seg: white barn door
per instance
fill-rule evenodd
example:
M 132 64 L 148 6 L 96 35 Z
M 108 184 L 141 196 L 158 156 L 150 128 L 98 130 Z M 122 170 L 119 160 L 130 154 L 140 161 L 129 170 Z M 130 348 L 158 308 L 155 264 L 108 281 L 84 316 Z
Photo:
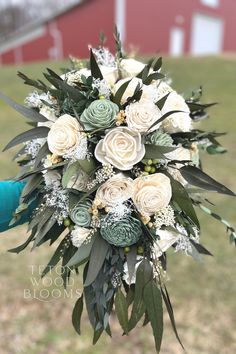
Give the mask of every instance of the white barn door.
M 170 36 L 169 51 L 170 55 L 175 56 L 179 56 L 183 54 L 184 50 L 184 31 L 183 29 L 178 27 L 173 27 L 170 32 Z
M 219 18 L 208 16 L 201 14 L 195 14 L 193 18 L 192 24 L 191 45 L 191 49 L 190 47 L 191 54 L 196 55 L 209 55 L 218 54 L 222 51 L 223 45 L 223 21 Z

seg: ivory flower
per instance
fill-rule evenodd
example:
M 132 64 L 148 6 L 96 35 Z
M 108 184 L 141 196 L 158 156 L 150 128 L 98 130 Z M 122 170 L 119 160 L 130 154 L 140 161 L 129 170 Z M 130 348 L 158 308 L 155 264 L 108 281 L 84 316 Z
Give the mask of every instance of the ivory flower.
M 132 169 L 133 166 L 143 159 L 145 152 L 145 148 L 142 142 L 140 133 L 133 131 L 126 127 L 118 127 L 111 130 L 105 135 L 104 139 L 100 140 L 96 147 L 95 152 L 95 156 L 97 160 L 104 164 L 108 163 L 119 169 L 124 171 Z
M 155 258 L 157 258 L 159 257 L 179 239 L 180 235 L 176 229 L 176 232 L 172 231 L 164 230 L 158 230 L 157 235 L 158 233 L 159 239 L 157 239 L 153 246 L 153 251 L 152 249 Z
M 181 146 L 175 150 L 171 152 L 165 154 L 165 157 L 170 160 L 184 161 L 191 160 L 191 155 L 190 150 L 186 149 Z M 182 176 L 178 169 L 179 169 L 184 165 L 176 163 L 174 167 L 176 168 L 168 167 L 168 171 L 174 178 L 175 179 L 183 185 L 185 185 L 188 183 Z
M 150 86 L 156 86 L 156 96 L 155 97 L 155 101 L 158 101 L 159 100 L 169 93 L 171 93 L 173 90 L 168 84 L 162 81 L 157 85 L 157 87 L 156 85 L 156 81 L 154 84 L 150 85 Z
M 163 115 L 170 111 L 177 110 L 182 111 L 178 113 L 174 113 L 167 117 L 162 123 L 162 128 L 167 132 L 171 134 L 179 132 L 186 132 L 190 131 L 192 123 L 192 121 L 190 115 L 189 116 L 190 111 L 188 106 L 185 102 L 184 98 L 173 91 L 174 92 L 171 92 L 166 101 L 162 110 Z
M 132 58 L 128 58 L 130 59 L 122 59 L 120 63 L 120 66 L 121 74 L 123 78 L 130 77 L 130 76 L 133 77 L 140 73 L 144 68 L 145 66 L 145 64 Z
M 77 225 L 71 233 L 71 239 L 72 243 L 74 246 L 79 248 L 85 241 L 89 235 L 91 231 L 92 230 L 82 227 L 78 226 Z
M 135 205 L 139 212 L 143 215 L 151 216 L 152 215 L 159 210 L 165 208 L 169 204 L 172 194 L 170 179 L 162 173 L 158 173 L 143 177 L 139 177 L 134 180 L 134 188 L 133 201 Z
M 110 86 L 113 86 L 117 80 L 118 78 L 118 69 L 115 67 L 111 67 L 100 65 L 102 66 L 99 66 L 104 79 Z
M 128 106 L 127 107 L 125 111 L 126 116 L 126 120 L 128 127 L 132 130 L 140 132 L 140 133 L 147 132 L 150 127 L 161 117 L 161 112 L 157 106 L 152 102 L 148 100 L 143 100 L 138 102 L 132 103 Z M 150 129 L 150 133 L 151 132 L 155 130 L 159 127 L 161 123 L 159 123 Z
M 53 153 L 59 156 L 63 156 L 71 150 L 77 147 L 84 136 L 80 132 L 82 128 L 76 118 L 73 117 L 67 114 L 60 116 L 57 120 L 52 126 L 48 134 L 47 140 L 48 142 L 49 150 Z
M 106 206 L 115 206 L 120 203 L 122 203 L 130 198 L 133 194 L 133 181 L 132 179 L 125 176 L 121 173 L 118 174 L 112 177 L 100 186 L 97 191 L 95 199 L 97 198 L 100 202 Z

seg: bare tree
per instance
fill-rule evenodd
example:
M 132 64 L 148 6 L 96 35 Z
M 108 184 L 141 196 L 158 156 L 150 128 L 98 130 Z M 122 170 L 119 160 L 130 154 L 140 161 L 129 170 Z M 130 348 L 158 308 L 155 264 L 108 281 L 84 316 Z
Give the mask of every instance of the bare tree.
M 62 1 L 54 0 L 40 0 L 42 1 L 34 0 L 23 0 L 19 1 L 13 0 L 0 1 L 0 38 L 4 39 L 13 32 L 17 31 L 21 27 L 28 23 L 36 21 L 51 15 L 61 10 L 69 5 L 74 4 L 79 2 L 79 0 L 60 0 Z

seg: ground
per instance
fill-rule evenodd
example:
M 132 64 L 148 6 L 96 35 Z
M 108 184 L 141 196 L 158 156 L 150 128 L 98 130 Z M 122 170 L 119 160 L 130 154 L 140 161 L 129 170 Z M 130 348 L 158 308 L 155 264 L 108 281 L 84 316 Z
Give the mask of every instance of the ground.
M 0 325 L 0 353 L 49 354 L 98 354 L 119 353 L 148 354 L 154 353 L 154 346 L 150 327 L 140 328 L 132 332 L 127 338 L 123 337 L 115 317 L 112 319 L 113 339 L 103 336 L 95 348 L 91 343 L 91 331 L 85 314 L 82 323 L 82 337 L 77 336 L 71 325 L 71 313 L 76 296 L 75 289 L 80 289 L 80 280 L 75 278 L 76 283 L 73 289 L 73 296 L 65 296 L 45 302 L 27 297 L 27 289 L 33 290 L 32 281 L 38 280 L 36 269 L 47 262 L 53 250 L 46 246 L 32 252 L 28 249 L 19 255 L 9 254 L 7 250 L 23 242 L 26 236 L 26 229 L 24 226 L 2 234 L 0 238 L 0 256 L 1 283 L 0 302 L 1 306 Z M 229 242 L 223 226 L 199 212 L 202 225 L 202 243 L 214 253 L 214 257 L 205 257 L 203 263 L 197 263 L 189 257 L 169 251 L 168 274 L 167 285 L 175 311 L 180 336 L 189 354 L 232 354 L 236 352 L 236 303 L 235 298 L 236 294 L 235 269 L 236 264 L 235 249 Z M 236 86 L 236 64 L 234 56 L 223 58 L 202 58 L 164 59 L 164 70 L 173 80 L 172 86 L 182 93 L 202 85 L 204 90 L 204 102 L 216 101 L 220 104 L 211 109 L 211 119 L 205 121 L 200 127 L 209 130 L 225 131 L 229 134 L 221 138 L 222 144 L 229 150 L 228 154 L 215 156 L 203 156 L 204 170 L 236 192 L 235 176 L 236 172 L 236 102 L 235 98 Z M 16 71 L 20 70 L 30 76 L 38 78 L 45 67 L 58 69 L 65 64 L 41 63 L 20 67 L 5 67 L 0 69 L 0 91 L 22 103 L 30 88 L 23 85 L 20 79 L 16 79 Z M 13 137 L 27 128 L 24 119 L 0 101 L 0 149 Z M 218 205 L 214 210 L 236 225 L 236 199 L 224 196 L 208 195 L 210 199 Z M 165 329 L 161 354 L 176 354 L 183 353 L 171 330 L 167 315 L 165 315 Z M 1 154 L 0 178 L 9 178 L 15 175 L 16 167 L 11 160 L 15 150 Z M 48 284 L 34 285 L 38 289 L 53 289 Z M 32 264 L 36 273 L 32 274 Z M 58 277 L 54 273 L 53 282 Z

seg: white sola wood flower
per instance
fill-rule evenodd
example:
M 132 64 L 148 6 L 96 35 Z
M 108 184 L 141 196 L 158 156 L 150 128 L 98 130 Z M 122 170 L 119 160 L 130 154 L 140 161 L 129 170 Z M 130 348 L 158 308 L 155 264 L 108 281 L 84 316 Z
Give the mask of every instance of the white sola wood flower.
M 143 177 L 139 177 L 134 180 L 134 193 L 132 199 L 139 212 L 143 215 L 151 216 L 152 215 L 159 210 L 165 208 L 169 203 L 172 195 L 172 191 L 170 181 L 168 177 L 161 173 L 158 173 Z
M 77 225 L 71 233 L 71 239 L 72 243 L 74 246 L 79 248 L 84 242 L 90 239 L 89 237 L 91 233 L 91 230 L 83 227 L 78 226 Z
M 132 103 L 128 105 L 125 111 L 126 117 L 126 121 L 129 128 L 135 131 L 137 131 L 141 133 L 143 132 L 147 132 L 150 127 L 161 117 L 161 112 L 157 106 L 151 101 L 150 101 L 146 99 L 138 102 Z M 155 130 L 159 127 L 161 123 L 158 123 L 151 128 L 150 131 L 151 132 Z
M 97 199 L 103 204 L 106 206 L 114 206 L 118 204 L 121 204 L 127 200 L 130 199 L 133 194 L 133 181 L 132 179 L 125 176 L 121 173 L 120 173 L 108 179 L 104 184 L 103 184 L 98 188 L 95 199 Z
M 95 155 L 96 159 L 104 164 L 109 163 L 115 167 L 123 171 L 132 169 L 133 166 L 143 159 L 145 152 L 145 148 L 142 142 L 140 133 L 132 131 L 132 130 L 126 127 L 118 127 L 111 130 L 105 135 L 104 139 L 100 140 L 96 147 L 95 151 Z
M 152 251 L 154 258 L 158 258 L 165 252 L 175 243 L 177 242 L 180 237 L 181 236 L 177 230 L 176 231 L 162 230 L 158 230 L 157 232 L 158 238 L 153 245 Z
M 126 59 L 122 59 L 120 62 L 120 67 L 121 73 L 123 78 L 130 77 L 130 76 L 133 77 L 140 73 L 144 68 L 145 66 L 145 64 L 133 58 L 130 58 Z
M 80 132 L 84 129 L 80 125 L 77 119 L 67 114 L 60 116 L 52 126 L 48 134 L 47 140 L 48 142 L 49 150 L 56 155 L 61 156 L 65 155 L 75 149 L 83 142 L 85 138 L 83 133 Z
M 180 95 L 174 91 L 169 94 L 169 95 L 166 101 L 162 110 L 163 115 L 171 111 L 177 110 L 182 112 L 180 112 L 171 114 L 162 122 L 162 127 L 166 132 L 171 134 L 179 132 L 187 132 L 191 130 L 192 122 L 190 115 L 190 111 L 188 106 L 185 102 L 184 98 Z

